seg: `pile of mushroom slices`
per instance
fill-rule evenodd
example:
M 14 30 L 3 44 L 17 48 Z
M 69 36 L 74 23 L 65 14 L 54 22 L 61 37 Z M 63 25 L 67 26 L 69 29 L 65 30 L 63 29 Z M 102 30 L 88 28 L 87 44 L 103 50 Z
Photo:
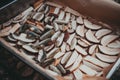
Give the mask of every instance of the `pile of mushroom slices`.
M 0 34 L 2 36 L 6 36 L 7 41 L 9 41 L 10 45 L 14 46 L 15 47 L 20 51 L 29 54 L 35 55 L 33 59 L 34 60 L 41 66 L 46 69 L 47 72 L 54 75 L 60 75 L 69 80 L 73 79 L 78 80 L 82 79 L 85 75 L 92 76 L 102 76 L 103 74 L 103 69 L 107 68 L 108 67 L 117 60 L 118 56 L 120 53 L 120 37 L 112 32 L 112 30 L 108 29 L 96 24 L 91 23 L 87 18 L 84 18 L 77 12 L 68 7 L 63 8 L 62 6 L 51 2 L 47 2 L 45 3 L 41 3 L 37 9 L 31 8 L 31 7 L 26 10 L 22 16 L 18 17 L 20 20 L 16 18 L 14 19 L 13 24 L 7 27 L 0 31 L 3 34 Z

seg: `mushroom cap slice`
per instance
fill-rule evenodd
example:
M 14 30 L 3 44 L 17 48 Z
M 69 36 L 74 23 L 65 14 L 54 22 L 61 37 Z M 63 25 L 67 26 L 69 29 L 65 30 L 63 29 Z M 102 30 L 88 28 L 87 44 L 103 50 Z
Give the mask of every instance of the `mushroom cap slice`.
M 79 25 L 76 30 L 76 32 L 79 36 L 84 37 L 85 33 L 85 29 L 84 26 L 81 26 Z
M 84 23 L 85 27 L 89 28 L 87 29 L 97 30 L 103 27 L 100 26 L 92 23 L 86 19 L 84 19 Z
M 78 40 L 77 44 L 78 42 L 78 46 L 79 45 L 86 48 L 86 47 L 90 46 L 88 44 L 80 40 Z
M 103 67 L 104 68 L 109 66 L 111 64 L 105 63 L 101 61 L 96 58 L 89 56 L 87 56 L 83 59 L 90 62 L 100 67 Z
M 64 52 L 65 54 L 66 50 L 66 45 L 67 45 L 64 41 L 61 47 L 61 52 Z
M 56 40 L 60 35 L 61 33 L 62 32 L 59 31 L 55 32 L 51 38 L 52 41 Z
M 104 46 L 108 45 L 108 44 L 118 38 L 120 36 L 114 35 L 106 35 L 108 36 L 104 36 L 101 40 L 101 44 Z
M 75 35 L 75 33 L 74 33 L 70 35 L 68 40 L 67 41 L 68 44 L 71 45 L 71 43 Z
M 77 24 L 75 20 L 72 20 L 71 22 L 71 26 L 73 30 L 76 30 Z
M 88 53 L 82 48 L 78 45 L 76 45 L 75 48 L 75 50 L 83 55 L 87 55 Z
M 54 58 L 57 59 L 64 55 L 66 53 L 64 52 L 59 52 L 55 54 Z
M 108 44 L 107 46 L 111 48 L 120 48 L 120 41 L 116 40 L 118 41 L 113 42 Z
M 64 56 L 63 56 L 61 60 L 61 64 L 65 64 L 68 60 L 70 57 L 72 53 L 70 52 L 66 52 Z
M 65 21 L 69 22 L 70 20 L 71 14 L 70 13 L 66 13 Z
M 64 16 L 65 16 L 65 12 L 63 11 L 61 11 L 59 15 L 58 20 L 63 20 Z
M 112 32 L 111 30 L 107 29 L 102 29 L 98 30 L 95 34 L 95 36 L 99 39 L 104 36 Z
M 56 7 L 54 11 L 54 14 L 58 14 L 60 10 L 60 8 Z
M 83 20 L 81 16 L 79 16 L 76 20 L 78 24 L 83 24 Z
M 77 39 L 75 38 L 74 38 L 71 43 L 71 48 L 70 46 L 71 50 L 75 50 L 74 49 L 77 43 Z
M 99 43 L 99 41 L 94 35 L 91 30 L 89 30 L 86 32 L 86 36 L 87 40 L 89 40 L 91 42 L 95 43 Z
M 89 50 L 89 54 L 92 55 L 95 51 L 97 47 L 97 45 L 92 45 L 91 47 L 90 45 L 88 52 Z
M 109 63 L 112 63 L 116 61 L 118 57 L 119 56 L 111 56 L 105 55 L 101 53 L 96 53 L 96 57 L 102 61 Z
M 23 45 L 22 47 L 26 50 L 32 53 L 38 53 L 38 50 L 33 49 L 30 45 Z
M 104 54 L 111 55 L 115 55 L 120 54 L 120 49 L 116 49 L 103 46 L 99 45 L 99 47 L 100 51 L 104 53 Z
M 65 67 L 66 68 L 72 65 L 75 61 L 78 56 L 78 53 L 75 51 L 74 51 L 69 59 L 66 64 Z
M 61 33 L 57 40 L 55 41 L 57 41 L 56 44 L 58 46 L 60 46 L 62 44 L 64 37 L 64 33 Z
M 74 71 L 73 74 L 76 80 L 82 80 L 83 76 L 82 72 L 78 69 Z

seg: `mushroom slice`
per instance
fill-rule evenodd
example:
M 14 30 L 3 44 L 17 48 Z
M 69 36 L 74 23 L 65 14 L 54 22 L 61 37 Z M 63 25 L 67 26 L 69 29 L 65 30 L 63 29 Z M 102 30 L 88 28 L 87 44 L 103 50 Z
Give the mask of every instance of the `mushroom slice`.
M 120 49 L 115 49 L 103 46 L 99 45 L 99 47 L 100 51 L 104 53 L 104 54 L 111 55 L 116 55 L 120 53 Z
M 51 7 L 47 5 L 44 12 L 46 14 L 49 12 L 50 8 Z
M 96 65 L 104 68 L 109 66 L 111 64 L 105 63 L 101 61 L 96 58 L 89 56 L 87 56 L 83 59 L 90 62 Z
M 65 21 L 68 22 L 70 21 L 71 14 L 70 13 L 66 13 Z
M 59 46 L 62 44 L 64 37 L 64 33 L 61 33 L 57 40 L 56 41 L 56 45 Z
M 115 35 L 106 35 L 108 36 L 104 36 L 101 40 L 101 44 L 104 46 L 108 45 L 109 43 L 117 39 L 119 36 Z
M 64 20 L 62 20 L 56 19 L 55 22 L 59 24 L 68 24 L 68 22 Z
M 59 52 L 55 54 L 54 58 L 57 59 L 64 55 L 66 53 L 64 52 Z
M 39 62 L 43 62 L 46 58 L 46 55 L 44 51 L 43 50 L 39 50 L 38 58 L 37 58 Z
M 27 35 L 23 33 L 22 33 L 18 36 L 17 36 L 14 34 L 12 34 L 13 38 L 24 42 L 29 42 L 27 43 L 31 42 L 34 42 L 36 40 L 30 39 L 25 38 L 27 37 Z
M 68 40 L 67 41 L 68 44 L 71 45 L 71 43 L 75 35 L 75 33 L 74 33 L 70 35 Z
M 59 74 L 60 76 L 61 74 L 61 73 L 57 67 L 52 65 L 50 65 L 50 69 L 55 72 Z
M 60 36 L 61 32 L 60 31 L 56 31 L 58 32 L 55 32 L 53 36 L 51 38 L 52 41 L 54 41 Z
M 59 48 L 55 48 L 57 47 L 53 48 L 49 53 L 48 51 L 47 58 L 51 58 L 49 57 L 54 56 L 58 51 L 59 53 Z
M 82 60 L 82 56 L 80 55 L 79 55 L 70 69 L 71 72 L 78 68 Z
M 89 30 L 86 32 L 86 36 L 87 40 L 89 40 L 91 42 L 95 43 L 99 43 L 99 41 L 94 35 L 91 30 Z
M 104 36 L 112 32 L 111 30 L 107 29 L 102 29 L 98 30 L 95 34 L 95 36 L 99 39 Z
M 80 40 L 78 40 L 77 44 L 78 42 L 78 46 L 79 45 L 86 48 L 86 47 L 90 46 L 84 42 Z
M 85 27 L 89 28 L 87 29 L 97 30 L 101 28 L 101 26 L 97 25 L 92 23 L 86 19 L 84 19 L 84 23 Z
M 83 24 L 83 20 L 81 16 L 79 16 L 76 20 L 78 24 Z
M 43 34 L 40 38 L 40 40 L 43 40 L 51 37 L 55 32 L 54 30 L 49 30 L 49 31 Z
M 58 64 L 56 67 L 59 69 L 62 74 L 66 74 L 66 71 L 61 64 Z
M 116 61 L 118 57 L 119 56 L 111 56 L 105 55 L 101 53 L 96 53 L 96 57 L 102 61 L 109 63 L 112 63 Z
M 88 51 L 91 56 L 96 50 L 97 46 L 98 45 L 93 45 L 91 46 L 90 46 Z
M 55 14 L 59 14 L 60 8 L 55 8 L 54 13 Z
M 62 6 L 52 2 L 47 1 L 46 4 L 54 7 L 60 8 L 64 7 Z
M 55 45 L 53 44 L 49 46 L 47 46 L 43 49 L 47 52 L 48 52 L 52 49 L 53 49 Z
M 63 56 L 61 60 L 61 64 L 65 64 L 68 60 L 72 54 L 71 52 L 66 52 L 64 56 Z
M 58 20 L 63 20 L 64 16 L 65 16 L 65 12 L 63 11 L 61 11 L 59 15 Z
M 66 51 L 70 51 L 70 47 L 67 43 L 66 47 Z
M 103 70 L 102 68 L 91 63 L 85 60 L 83 60 L 83 64 L 87 66 L 96 71 L 99 72 Z
M 61 52 L 64 52 L 65 54 L 66 50 L 66 45 L 67 45 L 64 41 L 61 47 Z
M 41 5 L 37 10 L 37 12 L 41 12 L 43 9 L 44 11 L 44 9 L 46 5 L 42 3 Z
M 85 39 L 81 38 L 79 39 L 89 45 L 90 45 L 92 44 Z
M 86 55 L 88 54 L 85 50 L 78 45 L 76 45 L 75 48 L 76 51 L 81 54 L 85 56 Z
M 120 48 L 120 41 L 116 40 L 118 41 L 113 42 L 108 44 L 107 46 L 111 48 Z
M 74 49 L 77 43 L 77 39 L 75 37 L 71 42 L 71 48 L 70 46 L 71 50 L 75 50 Z
M 38 50 L 34 49 L 29 45 L 23 45 L 22 47 L 26 50 L 32 53 L 38 53 Z
M 12 27 L 13 28 L 9 30 L 9 33 L 15 33 L 15 31 L 16 31 L 22 26 L 18 23 L 16 24 Z
M 40 21 L 46 16 L 42 13 L 38 12 L 33 16 L 33 19 Z
M 77 24 L 75 20 L 72 20 L 71 23 L 72 29 L 75 30 L 76 30 Z
M 79 25 L 76 30 L 76 32 L 79 36 L 84 37 L 85 33 L 85 29 L 84 26 L 81 26 Z
M 98 73 L 96 71 L 87 66 L 83 64 L 81 65 L 80 65 L 79 69 L 85 73 L 90 76 L 94 76 Z
M 69 7 L 66 7 L 64 11 L 67 12 L 74 14 L 72 15 L 80 16 L 80 13 L 74 10 Z
M 75 51 L 74 51 L 71 56 L 67 63 L 66 62 L 65 68 L 67 68 L 73 64 L 78 56 L 78 53 Z
M 82 80 L 83 76 L 82 72 L 78 69 L 73 72 L 73 73 L 75 77 L 76 80 Z
M 9 26 L 5 28 L 1 30 L 0 29 L 0 34 L 7 32 L 10 30 L 11 30 L 11 28 L 13 27 Z

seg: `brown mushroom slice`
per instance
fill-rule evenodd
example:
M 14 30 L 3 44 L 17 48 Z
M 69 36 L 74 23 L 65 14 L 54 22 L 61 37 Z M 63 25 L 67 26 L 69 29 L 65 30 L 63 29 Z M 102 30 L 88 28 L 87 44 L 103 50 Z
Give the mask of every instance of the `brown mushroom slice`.
M 78 39 L 74 38 L 71 43 L 70 49 L 73 50 L 74 50 L 74 49 L 77 44 L 77 40 Z
M 90 55 L 94 54 L 96 50 L 97 46 L 96 44 L 91 46 L 90 46 L 88 51 Z
M 84 26 L 81 26 L 79 25 L 76 30 L 76 32 L 79 36 L 84 37 L 85 33 L 85 29 Z
M 101 53 L 96 53 L 96 57 L 102 61 L 109 63 L 112 63 L 116 61 L 118 57 L 119 56 L 111 56 L 105 55 Z
M 91 30 L 89 30 L 86 32 L 86 36 L 87 40 L 89 40 L 91 42 L 95 43 L 99 43 L 99 40 L 96 38 Z
M 76 80 L 82 80 L 83 76 L 83 73 L 78 69 L 74 71 L 73 74 Z
M 104 36 L 101 40 L 101 44 L 104 46 L 108 45 L 109 43 L 117 39 L 119 36 L 115 35 L 108 35 Z
M 87 56 L 83 59 L 90 62 L 96 65 L 104 68 L 109 66 L 111 64 L 105 63 L 101 61 L 96 58 L 89 56 Z
M 112 32 L 111 30 L 107 29 L 102 29 L 98 30 L 95 34 L 95 36 L 99 39 L 104 36 Z
M 96 71 L 87 66 L 83 64 L 81 65 L 80 65 L 79 69 L 85 73 L 90 76 L 94 76 L 98 73 Z
M 72 20 L 71 23 L 72 29 L 75 30 L 76 30 L 77 24 L 78 23 L 74 20 Z
M 80 16 L 80 13 L 74 10 L 69 7 L 66 7 L 64 11 L 67 12 L 71 13 L 76 16 Z
M 78 68 L 82 60 L 82 56 L 80 55 L 79 55 L 72 66 L 71 66 L 70 70 L 71 72 Z
M 71 45 L 71 43 L 75 35 L 75 33 L 73 33 L 73 35 L 72 33 L 67 41 L 68 44 Z
M 54 11 L 54 14 L 58 14 L 60 10 L 60 8 L 56 7 Z
M 76 51 L 85 56 L 85 55 L 89 54 L 85 51 L 86 50 L 82 48 L 78 45 L 76 45 L 75 48 Z
M 47 1 L 46 4 L 54 7 L 60 8 L 64 7 L 60 5 L 52 2 Z
M 64 16 L 65 16 L 65 12 L 63 11 L 61 11 L 59 15 L 58 20 L 63 20 Z
M 70 13 L 66 13 L 65 21 L 69 22 L 70 20 L 71 14 Z
M 75 61 L 78 56 L 78 53 L 75 51 L 74 51 L 71 56 L 70 58 L 67 62 L 65 66 L 65 68 L 66 68 L 72 65 Z
M 83 24 L 83 20 L 81 16 L 79 16 L 76 20 L 78 24 Z
M 99 45 L 99 47 L 100 51 L 104 53 L 104 54 L 111 55 L 116 55 L 120 53 L 120 49 L 116 49 L 103 46 Z
M 58 32 L 55 32 L 51 38 L 52 41 L 54 41 L 60 36 L 61 32 L 60 31 L 56 31 Z
M 23 45 L 22 47 L 26 50 L 32 53 L 38 53 L 38 50 L 33 49 L 30 45 Z
M 94 64 L 89 62 L 90 61 L 83 60 L 83 64 L 87 66 L 96 71 L 99 72 L 103 70 L 104 69 L 100 67 L 95 65 Z
M 27 43 L 31 42 L 34 42 L 36 40 L 30 39 L 25 38 L 27 37 L 27 35 L 23 33 L 22 33 L 18 36 L 17 36 L 14 34 L 12 34 L 13 38 L 24 42 L 29 42 Z
M 54 58 L 57 59 L 64 55 L 66 53 L 64 52 L 59 52 L 55 54 Z
M 67 45 L 64 41 L 61 47 L 61 52 L 64 52 L 65 54 L 66 50 L 66 45 Z
M 64 37 L 64 33 L 61 33 L 57 40 L 56 41 L 56 46 L 60 46 L 62 44 Z
M 116 40 L 118 41 L 113 42 L 108 44 L 107 46 L 111 48 L 120 48 L 120 41 Z
M 79 45 L 86 48 L 86 47 L 90 46 L 84 42 L 80 40 L 78 40 L 77 44 L 78 42 L 78 46 Z
M 89 20 L 85 19 L 84 18 L 84 23 L 85 27 L 88 27 L 86 28 L 94 30 L 98 30 L 102 27 L 101 26 L 91 23 Z
M 61 60 L 61 64 L 65 64 L 68 60 L 72 54 L 71 52 L 66 52 L 64 56 L 63 56 Z

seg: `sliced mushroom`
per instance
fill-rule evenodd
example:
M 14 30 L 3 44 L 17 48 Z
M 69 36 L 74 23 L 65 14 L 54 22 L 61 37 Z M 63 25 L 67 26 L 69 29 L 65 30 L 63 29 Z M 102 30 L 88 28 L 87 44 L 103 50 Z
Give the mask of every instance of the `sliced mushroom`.
M 60 36 L 61 32 L 59 31 L 58 31 L 55 33 L 54 34 L 51 38 L 52 41 L 54 41 Z
M 67 43 L 66 47 L 66 51 L 70 51 L 70 47 Z
M 71 20 L 71 25 L 73 30 L 76 30 L 77 24 L 75 20 L 73 20 L 72 22 Z
M 76 32 L 79 36 L 84 37 L 85 33 L 85 29 L 84 26 L 81 26 L 79 25 L 76 30 Z
M 78 40 L 77 44 L 78 42 L 78 46 L 79 45 L 86 48 L 86 47 L 90 46 L 88 44 L 80 40 Z
M 64 56 L 63 56 L 61 60 L 61 64 L 65 64 L 68 60 L 72 54 L 71 52 L 66 52 Z
M 83 59 L 83 64 L 87 66 L 96 71 L 99 72 L 103 70 L 104 69 L 100 67 L 95 65 L 92 63 L 88 61 L 84 60 Z
M 49 12 L 50 8 L 51 7 L 47 5 L 44 11 L 45 15 L 46 14 Z
M 50 69 L 55 72 L 59 74 L 60 76 L 61 74 L 61 73 L 58 68 L 52 65 L 50 65 Z
M 71 43 L 75 35 L 75 33 L 73 33 L 73 35 L 72 33 L 67 41 L 68 44 L 71 45 Z
M 53 22 L 55 32 L 56 31 L 60 30 L 59 29 L 59 27 L 57 23 L 55 22 Z
M 54 58 L 57 59 L 64 55 L 66 53 L 64 52 L 59 52 L 55 54 Z
M 80 16 L 79 12 L 78 12 L 74 10 L 69 7 L 66 7 L 64 11 L 68 12 L 74 14 L 72 15 Z
M 46 58 L 46 54 L 43 50 L 39 50 L 38 58 L 37 58 L 39 62 L 43 62 Z
M 76 80 L 82 80 L 83 76 L 82 72 L 78 69 L 74 71 L 73 74 L 74 75 Z
M 66 71 L 61 64 L 58 64 L 56 67 L 59 69 L 62 74 L 66 74 Z
M 53 48 L 48 54 L 47 52 L 47 58 L 51 58 L 49 57 L 54 56 L 58 51 L 59 53 L 59 48 L 55 48 L 57 47 Z
M 81 54 L 85 56 L 85 55 L 89 54 L 85 51 L 86 50 L 82 48 L 78 45 L 76 45 L 75 48 L 76 51 Z
M 118 57 L 119 56 L 111 56 L 105 55 L 101 53 L 96 53 L 96 57 L 102 61 L 109 63 L 112 63 L 116 61 Z
M 40 21 L 42 21 L 45 16 L 43 13 L 37 12 L 39 13 L 36 13 L 33 17 L 33 19 Z
M 58 14 L 60 10 L 60 8 L 56 7 L 54 11 L 54 14 Z
M 64 41 L 61 47 L 61 52 L 64 52 L 65 54 L 66 50 L 66 45 L 67 45 Z
M 79 69 L 85 73 L 90 76 L 94 76 L 98 73 L 96 71 L 87 66 L 83 64 L 81 65 L 80 65 Z
M 92 23 L 86 19 L 84 19 L 84 23 L 85 27 L 87 27 L 89 29 L 95 30 L 99 30 L 101 27 L 102 26 L 96 25 Z
M 79 55 L 70 69 L 71 72 L 78 68 L 82 60 L 82 56 L 80 55 Z
M 86 32 L 86 36 L 87 40 L 89 40 L 91 42 L 95 43 L 99 43 L 99 40 L 96 38 L 91 30 L 89 30 Z
M 29 45 L 23 45 L 22 47 L 26 50 L 32 53 L 38 53 L 38 50 L 34 49 Z
M 35 47 L 39 46 L 43 47 L 41 46 L 45 46 L 49 45 L 50 41 L 51 43 L 51 38 L 48 38 L 46 39 L 34 44 Z
M 85 39 L 81 38 L 79 39 L 89 45 L 90 45 L 92 44 Z
M 71 42 L 71 48 L 70 46 L 71 50 L 75 50 L 74 49 L 77 43 L 77 39 L 75 37 Z
M 61 11 L 59 15 L 58 20 L 63 20 L 65 15 L 65 12 L 63 11 Z
M 108 36 L 104 36 L 101 40 L 101 44 L 104 46 L 108 45 L 109 43 L 117 39 L 119 36 L 115 35 L 106 35 Z
M 68 22 L 64 20 L 60 20 L 56 19 L 55 22 L 59 24 L 68 24 Z
M 66 13 L 65 21 L 69 22 L 70 20 L 71 14 L 70 13 Z
M 91 46 L 90 46 L 88 51 L 90 55 L 94 54 L 96 50 L 97 46 L 96 44 Z
M 43 11 L 46 5 L 42 3 L 40 7 L 38 8 L 37 12 L 39 12 Z
M 111 48 L 120 48 L 120 41 L 116 40 L 118 41 L 113 42 L 108 44 L 107 46 Z
M 1 30 L 0 29 L 0 34 L 7 32 L 10 30 L 11 30 L 11 28 L 13 27 L 9 26 L 5 28 Z
M 56 46 L 60 46 L 62 44 L 64 37 L 64 33 L 61 33 L 57 40 L 56 41 Z
M 53 44 L 45 47 L 44 46 L 44 50 L 47 52 L 48 52 L 54 48 L 56 46 Z
M 81 16 L 79 16 L 76 20 L 78 24 L 83 24 L 83 20 Z
M 71 56 L 69 60 L 67 62 L 65 66 L 65 68 L 67 68 L 73 64 L 78 56 L 78 53 L 75 51 L 74 51 Z
M 104 36 L 112 32 L 111 30 L 107 29 L 102 29 L 98 30 L 95 34 L 95 36 L 99 39 Z
M 18 23 L 16 24 L 12 27 L 13 28 L 9 30 L 9 33 L 14 33 L 22 26 Z
M 45 27 L 45 29 L 53 29 L 53 26 L 47 24 Z
M 120 53 L 120 49 L 115 49 L 103 46 L 99 45 L 99 47 L 100 51 L 104 53 L 104 54 L 111 55 L 116 55 Z
M 96 58 L 89 56 L 87 56 L 83 59 L 90 62 L 96 65 L 104 68 L 109 66 L 111 64 L 105 63 L 101 61 Z

